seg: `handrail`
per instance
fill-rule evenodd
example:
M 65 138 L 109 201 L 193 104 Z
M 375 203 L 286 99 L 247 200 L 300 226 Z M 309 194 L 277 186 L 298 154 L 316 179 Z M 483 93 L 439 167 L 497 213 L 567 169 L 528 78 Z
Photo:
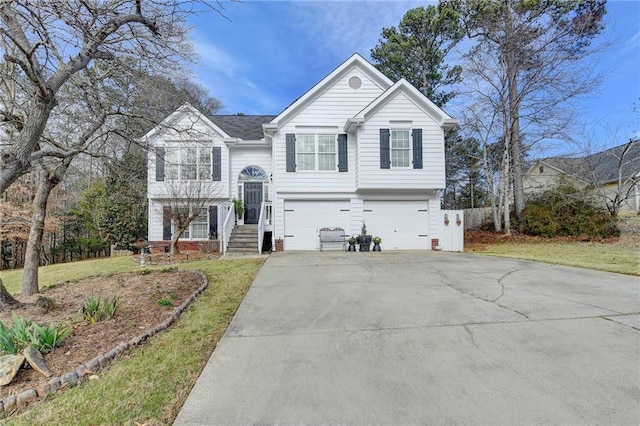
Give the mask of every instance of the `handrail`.
M 264 235 L 267 225 L 272 225 L 272 203 L 269 201 L 262 201 L 261 205 L 258 223 L 258 253 L 261 254 L 262 250 Z
M 222 205 L 224 213 L 225 208 L 227 210 L 226 215 L 223 213 L 225 218 L 223 224 L 222 230 L 222 234 L 221 249 L 222 255 L 226 255 L 227 248 L 231 233 L 234 227 L 235 223 L 235 206 L 230 203 L 226 203 Z
M 262 254 L 262 249 L 263 239 L 265 227 L 264 220 L 265 222 L 265 203 L 264 200 L 261 204 L 258 223 L 258 254 Z

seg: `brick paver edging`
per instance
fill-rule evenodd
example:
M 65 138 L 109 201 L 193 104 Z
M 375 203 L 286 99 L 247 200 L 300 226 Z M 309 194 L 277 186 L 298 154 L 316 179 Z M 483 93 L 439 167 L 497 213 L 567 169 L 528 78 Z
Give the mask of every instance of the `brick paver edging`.
M 194 271 L 202 277 L 202 285 L 186 299 L 182 304 L 175 308 L 169 317 L 159 324 L 148 329 L 139 335 L 132 338 L 127 342 L 122 342 L 114 348 L 102 355 L 96 357 L 84 364 L 78 366 L 76 370 L 64 374 L 60 377 L 53 377 L 47 382 L 35 388 L 30 388 L 16 395 L 11 395 L 0 400 L 0 413 L 22 407 L 60 389 L 68 383 L 77 383 L 81 377 L 93 374 L 106 366 L 119 355 L 127 351 L 132 347 L 138 345 L 151 337 L 167 328 L 180 317 L 181 313 L 194 301 L 196 297 L 208 287 L 208 280 L 205 274 L 200 271 Z

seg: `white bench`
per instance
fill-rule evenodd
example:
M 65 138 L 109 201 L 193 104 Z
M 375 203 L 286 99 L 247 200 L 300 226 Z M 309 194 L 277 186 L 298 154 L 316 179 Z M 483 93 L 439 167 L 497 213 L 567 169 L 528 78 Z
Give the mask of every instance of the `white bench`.
M 320 252 L 324 251 L 325 245 L 339 246 L 341 250 L 345 250 L 346 246 L 346 235 L 343 228 L 322 228 L 319 232 L 320 248 Z

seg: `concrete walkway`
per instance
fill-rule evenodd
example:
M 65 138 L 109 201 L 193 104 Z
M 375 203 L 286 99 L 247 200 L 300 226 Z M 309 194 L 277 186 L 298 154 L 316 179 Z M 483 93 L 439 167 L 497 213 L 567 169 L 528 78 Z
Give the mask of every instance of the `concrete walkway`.
M 429 252 L 346 253 L 342 252 L 293 252 L 273 254 L 265 263 L 176 420 L 176 425 L 262 425 L 279 424 L 402 425 L 425 424 L 606 424 L 640 424 L 640 280 L 636 277 L 545 264 L 464 254 Z

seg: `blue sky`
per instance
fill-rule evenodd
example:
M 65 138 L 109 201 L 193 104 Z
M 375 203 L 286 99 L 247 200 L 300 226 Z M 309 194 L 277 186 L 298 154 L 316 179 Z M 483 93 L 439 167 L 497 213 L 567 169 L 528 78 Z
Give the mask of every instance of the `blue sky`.
M 246 1 L 222 3 L 227 20 L 211 11 L 192 20 L 191 40 L 200 58 L 200 63 L 192 68 L 197 77 L 224 106 L 220 114 L 277 114 L 355 52 L 370 60 L 370 50 L 378 43 L 382 28 L 397 25 L 407 9 L 429 3 L 412 1 Z M 580 103 L 580 120 L 586 133 L 599 135 L 599 143 L 610 146 L 622 143 L 627 136 L 640 133 L 638 118 L 640 112 L 632 113 L 633 106 L 640 108 L 640 1 L 610 0 L 607 7 L 606 28 L 603 38 L 612 44 L 595 69 L 606 76 L 603 84 Z M 446 110 L 456 117 L 455 105 L 449 104 Z M 617 134 L 619 142 L 612 140 L 611 131 Z

